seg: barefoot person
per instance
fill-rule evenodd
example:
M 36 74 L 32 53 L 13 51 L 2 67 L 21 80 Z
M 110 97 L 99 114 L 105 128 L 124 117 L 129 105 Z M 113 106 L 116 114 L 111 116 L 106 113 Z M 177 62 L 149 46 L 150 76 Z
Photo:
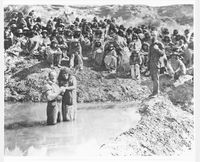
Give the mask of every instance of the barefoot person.
M 52 72 L 49 72 L 49 78 L 48 83 L 45 85 L 44 90 L 45 95 L 46 93 L 47 103 L 47 125 L 53 125 L 57 123 L 57 122 L 61 122 L 62 118 L 61 113 L 61 107 L 60 105 L 62 97 L 61 95 L 64 91 L 63 87 L 61 88 L 60 89 L 56 82 L 56 73 L 54 71 L 50 71 Z
M 71 71 L 69 69 L 65 68 L 64 68 L 62 69 L 61 69 L 59 74 L 58 81 L 60 87 L 64 86 L 66 90 L 65 91 L 63 95 L 62 102 L 62 111 L 63 121 L 71 121 L 76 119 L 77 105 L 77 95 L 76 97 L 77 82 L 75 76 L 73 76 Z

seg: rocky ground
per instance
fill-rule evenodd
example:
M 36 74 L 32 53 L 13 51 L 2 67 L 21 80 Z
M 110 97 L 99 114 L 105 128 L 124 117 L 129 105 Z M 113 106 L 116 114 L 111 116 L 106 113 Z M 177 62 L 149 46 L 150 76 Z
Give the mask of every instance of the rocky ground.
M 186 151 L 191 150 L 194 137 L 193 133 L 194 129 L 194 123 L 192 114 L 182 110 L 178 107 L 174 106 L 166 96 L 162 96 L 154 99 L 147 100 L 143 100 L 140 107 L 139 112 L 142 117 L 138 124 L 136 128 L 132 128 L 116 137 L 116 138 L 101 146 L 100 150 L 102 155 L 106 155 L 121 156 L 138 156 L 161 155 L 159 156 L 168 155 L 182 155 Z

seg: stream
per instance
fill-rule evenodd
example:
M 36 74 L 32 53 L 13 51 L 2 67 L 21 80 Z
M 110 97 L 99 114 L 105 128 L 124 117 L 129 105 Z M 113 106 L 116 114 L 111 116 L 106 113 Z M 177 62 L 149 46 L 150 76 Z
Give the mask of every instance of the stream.
M 135 127 L 141 116 L 137 112 L 137 103 L 122 103 L 118 104 L 114 103 L 92 104 L 78 104 L 77 120 L 72 122 L 62 122 L 52 126 L 46 126 L 46 103 L 6 103 L 5 106 L 4 117 L 4 152 L 5 156 L 77 156 L 75 155 L 84 156 L 97 156 L 100 146 L 121 133 L 131 128 Z

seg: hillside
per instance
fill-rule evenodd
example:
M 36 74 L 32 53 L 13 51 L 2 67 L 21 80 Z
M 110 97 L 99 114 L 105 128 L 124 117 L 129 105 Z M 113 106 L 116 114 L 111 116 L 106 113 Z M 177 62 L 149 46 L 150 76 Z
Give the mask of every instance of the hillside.
M 12 11 L 21 11 L 26 15 L 31 9 L 35 10 L 35 13 L 42 18 L 45 23 L 50 17 L 60 16 L 64 18 L 66 22 L 72 22 L 75 17 L 86 18 L 90 20 L 95 16 L 103 19 L 109 17 L 114 17 L 119 24 L 123 24 L 127 27 L 131 25 L 136 25 L 144 23 L 146 24 L 151 23 L 156 23 L 160 26 L 167 26 L 170 28 L 176 28 L 180 29 L 188 27 L 192 29 L 193 23 L 193 5 L 177 5 L 157 7 L 153 7 L 142 5 L 122 5 L 124 6 L 117 5 L 113 5 L 91 6 L 74 6 L 54 5 L 26 6 L 16 6 L 12 5 L 4 8 L 4 21 L 8 21 L 10 17 Z

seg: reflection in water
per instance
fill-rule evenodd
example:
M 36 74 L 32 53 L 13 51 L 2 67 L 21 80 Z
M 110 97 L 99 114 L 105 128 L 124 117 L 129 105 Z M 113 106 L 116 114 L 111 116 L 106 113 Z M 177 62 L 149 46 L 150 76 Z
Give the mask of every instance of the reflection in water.
M 107 105 L 103 104 L 89 104 L 79 105 L 78 112 L 78 116 L 76 121 L 72 122 L 63 122 L 53 126 L 46 126 L 46 104 L 42 103 L 29 104 L 6 104 L 5 107 L 5 155 L 12 156 L 24 156 L 28 155 L 33 156 L 72 156 L 76 155 L 87 156 L 94 156 L 98 155 L 98 150 L 101 145 L 111 138 L 115 137 L 122 132 L 136 125 L 137 122 L 140 118 L 139 114 L 136 113 L 137 104 L 122 104 L 118 105 L 110 104 Z

